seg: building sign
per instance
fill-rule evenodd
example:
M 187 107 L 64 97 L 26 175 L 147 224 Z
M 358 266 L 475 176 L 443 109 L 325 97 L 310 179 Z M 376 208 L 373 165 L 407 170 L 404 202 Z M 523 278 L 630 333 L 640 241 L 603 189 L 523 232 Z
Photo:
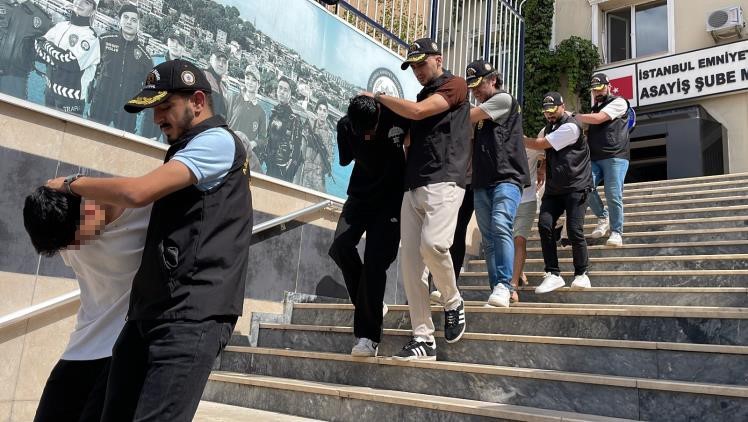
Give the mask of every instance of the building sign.
M 627 91 L 630 82 L 632 91 L 636 93 L 636 98 L 629 99 L 633 106 L 645 106 L 740 91 L 748 89 L 748 40 L 669 56 L 611 69 L 603 70 L 608 76 L 614 91 L 625 86 Z M 626 96 L 621 93 L 616 95 Z

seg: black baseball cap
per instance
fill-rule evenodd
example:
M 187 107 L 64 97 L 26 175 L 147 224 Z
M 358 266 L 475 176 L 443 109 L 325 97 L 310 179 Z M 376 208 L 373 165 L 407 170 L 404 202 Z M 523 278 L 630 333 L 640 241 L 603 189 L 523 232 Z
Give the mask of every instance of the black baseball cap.
M 216 56 L 217 57 L 222 57 L 228 60 L 229 56 L 229 55 L 226 47 L 216 44 L 213 49 L 212 54 Z
M 610 83 L 607 77 L 604 73 L 597 73 L 592 76 L 590 84 L 591 85 L 591 89 L 596 90 L 600 90 L 604 89 L 606 85 Z
M 124 107 L 125 111 L 136 114 L 146 108 L 154 107 L 162 103 L 168 98 L 168 94 L 174 92 L 187 92 L 202 91 L 206 93 L 211 93 L 211 87 L 203 71 L 190 62 L 182 59 L 174 59 L 160 64 L 152 69 L 147 75 L 142 91 L 127 102 Z
M 408 48 L 406 59 L 401 65 L 401 69 L 405 70 L 413 63 L 419 63 L 425 60 L 430 55 L 439 55 L 443 54 L 439 51 L 438 46 L 431 38 L 422 38 L 413 42 Z
M 564 100 L 560 93 L 556 92 L 549 92 L 544 95 L 544 98 L 542 104 L 543 110 L 544 112 L 555 113 L 558 107 L 564 104 Z
M 140 13 L 135 5 L 128 3 L 126 3 L 121 6 L 119 10 L 118 15 L 120 17 L 125 13 L 134 13 L 140 17 Z
M 466 81 L 469 88 L 473 88 L 478 86 L 482 82 L 484 77 L 495 74 L 501 79 L 501 74 L 497 72 L 497 71 L 492 64 L 484 60 L 475 60 L 468 65 L 466 69 Z

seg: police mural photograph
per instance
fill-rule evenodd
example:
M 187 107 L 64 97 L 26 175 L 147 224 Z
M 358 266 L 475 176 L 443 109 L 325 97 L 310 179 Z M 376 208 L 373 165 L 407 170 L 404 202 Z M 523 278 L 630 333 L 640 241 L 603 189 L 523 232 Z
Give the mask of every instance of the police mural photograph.
M 275 27 L 273 14 L 282 12 L 260 0 L 0 0 L 0 92 L 37 103 L 160 142 L 166 142 L 150 111 L 136 115 L 124 112 L 121 105 L 143 86 L 143 76 L 154 66 L 167 60 L 182 58 L 191 61 L 204 70 L 211 85 L 214 109 L 238 135 L 251 155 L 251 170 L 343 198 L 351 169 L 341 167 L 337 161 L 335 143 L 335 124 L 353 96 L 365 89 L 374 75 L 392 75 L 375 82 L 393 87 L 402 95 L 401 83 L 386 67 L 397 66 L 388 53 L 369 54 L 374 62 L 358 76 L 347 75 L 357 66 L 345 68 L 323 53 L 326 37 L 348 38 L 353 30 L 309 0 L 290 0 L 302 10 L 295 19 L 306 19 L 305 25 L 319 25 L 318 34 L 298 34 L 298 21 Z

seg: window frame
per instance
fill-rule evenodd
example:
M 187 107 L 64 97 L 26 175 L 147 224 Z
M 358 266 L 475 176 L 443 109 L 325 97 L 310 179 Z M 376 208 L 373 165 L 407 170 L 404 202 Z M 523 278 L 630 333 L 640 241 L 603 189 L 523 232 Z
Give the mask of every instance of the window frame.
M 603 53 L 604 64 L 623 63 L 663 55 L 675 53 L 674 0 L 665 0 L 666 13 L 667 17 L 667 32 L 668 46 L 667 50 L 656 53 L 641 55 L 637 55 L 636 26 L 636 8 L 640 6 L 658 2 L 663 0 L 640 0 L 634 1 L 627 5 L 606 10 L 599 10 L 599 2 L 593 3 L 593 28 L 602 27 L 602 31 L 594 35 L 602 37 L 592 40 Z M 610 56 L 610 35 L 609 14 L 616 12 L 620 12 L 625 9 L 629 9 L 630 28 L 628 44 L 630 49 L 631 57 L 623 60 L 611 61 Z M 597 24 L 602 16 L 602 25 Z

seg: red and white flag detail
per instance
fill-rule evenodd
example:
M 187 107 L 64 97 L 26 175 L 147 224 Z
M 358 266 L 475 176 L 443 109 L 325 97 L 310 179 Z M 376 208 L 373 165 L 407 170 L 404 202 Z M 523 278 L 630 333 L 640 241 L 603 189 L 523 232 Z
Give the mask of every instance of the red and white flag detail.
M 611 94 L 622 97 L 628 100 L 634 99 L 634 87 L 633 76 L 625 76 L 620 78 L 610 79 L 609 78 Z

